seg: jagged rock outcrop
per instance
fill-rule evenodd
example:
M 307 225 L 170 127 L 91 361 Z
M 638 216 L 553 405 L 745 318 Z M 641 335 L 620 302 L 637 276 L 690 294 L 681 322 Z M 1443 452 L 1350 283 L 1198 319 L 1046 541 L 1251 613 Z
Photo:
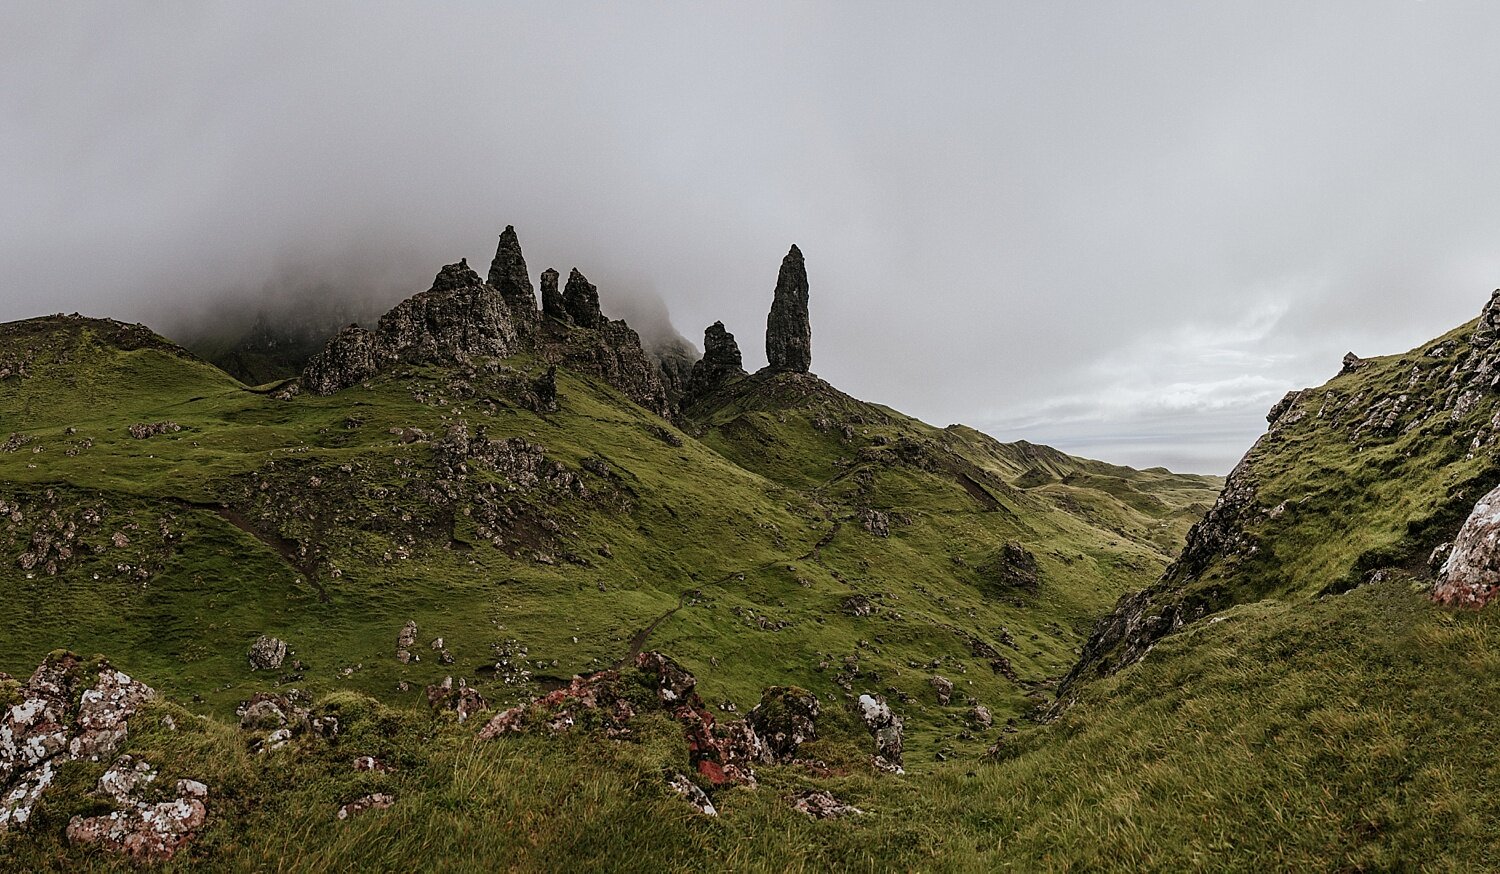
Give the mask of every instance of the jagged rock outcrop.
M 572 332 L 551 347 L 564 365 L 576 371 L 598 376 L 619 389 L 634 402 L 663 417 L 670 415 L 670 406 L 657 369 L 642 347 L 639 335 L 622 320 L 604 320 L 597 330 Z
M 1319 583 L 1318 595 L 1333 595 L 1383 577 L 1386 568 L 1411 566 L 1431 554 L 1443 556 L 1433 597 L 1441 603 L 1480 605 L 1492 599 L 1500 584 L 1500 566 L 1491 547 L 1500 537 L 1500 494 L 1490 493 L 1473 508 L 1455 540 L 1453 531 L 1475 493 L 1493 487 L 1493 472 L 1455 469 L 1500 444 L 1500 293 L 1489 298 L 1474 328 L 1398 357 L 1364 359 L 1349 353 L 1338 376 L 1321 388 L 1290 392 L 1268 412 L 1268 430 L 1230 475 L 1216 504 L 1189 532 L 1185 548 L 1154 586 L 1122 597 L 1113 612 L 1098 623 L 1078 662 L 1059 687 L 1062 698 L 1079 678 L 1116 671 L 1142 658 L 1158 639 L 1246 599 L 1263 597 L 1266 591 L 1305 586 L 1309 581 L 1295 569 L 1295 549 L 1279 552 L 1277 539 L 1300 528 L 1299 516 L 1323 519 L 1336 513 L 1342 525 L 1390 525 L 1389 521 L 1349 501 L 1337 502 L 1340 493 L 1369 494 L 1377 487 L 1399 496 L 1392 483 L 1403 479 L 1438 496 L 1446 492 L 1457 506 L 1438 502 L 1412 508 L 1412 515 L 1390 529 L 1391 545 L 1354 554 Z M 1285 472 L 1310 445 L 1335 454 L 1347 445 L 1347 460 L 1325 461 L 1317 476 L 1330 480 L 1309 484 L 1305 495 L 1285 497 Z M 1280 502 L 1262 501 L 1258 471 L 1282 479 Z M 1422 436 L 1417 446 L 1394 452 L 1392 444 L 1415 432 Z M 1441 538 L 1454 541 L 1447 551 L 1432 549 Z M 1252 566 L 1251 577 L 1237 577 L 1235 567 Z M 1447 478 L 1439 488 L 1432 478 Z
M 350 325 L 309 362 L 303 376 L 303 386 L 315 393 L 327 395 L 362 381 L 398 361 L 417 363 L 461 361 L 471 356 L 505 357 L 519 350 L 518 335 L 508 307 L 498 294 L 462 261 L 442 267 L 429 290 L 407 299 L 382 316 L 374 333 Z
M 572 268 L 565 288 L 562 294 L 564 306 L 573 323 L 581 327 L 598 329 L 604 325 L 605 320 L 600 308 L 597 288 L 576 268 Z
M 330 394 L 364 381 L 398 364 L 463 363 L 472 358 L 503 358 L 519 352 L 532 352 L 548 364 L 559 364 L 602 378 L 639 404 L 666 418 L 675 407 L 662 378 L 663 371 L 643 348 L 639 335 L 622 321 L 606 319 L 600 308 L 598 290 L 575 268 L 564 293 L 557 291 L 558 273 L 550 268 L 541 275 L 542 316 L 538 315 L 526 264 L 513 228 L 506 227 L 485 283 L 464 261 L 442 267 L 429 290 L 405 300 L 382 316 L 373 332 L 350 324 L 306 364 L 300 384 L 315 394 Z M 551 376 L 536 394 L 534 408 L 544 412 L 556 410 L 555 378 Z M 677 370 L 686 371 L 684 360 Z
M 559 290 L 559 272 L 552 268 L 548 268 L 541 274 L 540 283 L 543 315 L 566 322 L 571 322 L 564 297 Z
M 1181 629 L 1185 625 L 1229 605 L 1228 595 L 1217 588 L 1184 596 L 1183 586 L 1199 577 L 1216 561 L 1253 554 L 1258 548 L 1246 529 L 1249 523 L 1260 517 L 1255 480 L 1250 465 L 1242 461 L 1231 473 L 1214 507 L 1190 529 L 1183 552 L 1166 570 L 1159 582 L 1143 590 L 1122 595 L 1112 612 L 1099 620 L 1081 652 L 1080 659 L 1060 684 L 1060 697 L 1079 678 L 1112 673 L 1140 660 L 1158 640 Z
M 694 365 L 685 392 L 684 406 L 689 406 L 724 385 L 745 375 L 741 352 L 732 333 L 728 332 L 722 322 L 716 322 L 704 331 L 704 356 Z
M 1471 337 L 1471 345 L 1480 348 L 1489 348 L 1500 336 L 1500 288 L 1492 292 L 1491 298 L 1483 309 L 1478 323 Z
M 767 323 L 766 340 L 766 352 L 770 370 L 809 373 L 811 361 L 811 333 L 809 311 L 809 288 L 803 256 L 799 248 L 794 244 L 782 262 Z
M 533 334 L 539 317 L 535 291 L 530 279 L 523 253 L 513 226 L 507 226 L 500 236 L 496 252 L 488 273 L 488 282 L 499 294 L 509 308 L 518 332 L 525 337 Z
M 345 328 L 328 343 L 322 351 L 312 357 L 304 370 L 301 382 L 303 387 L 314 394 L 328 395 L 375 376 L 380 370 L 383 360 L 375 334 L 356 324 L 351 324 Z
M 1432 594 L 1433 600 L 1446 605 L 1479 608 L 1494 600 L 1500 592 L 1500 487 L 1496 487 L 1477 502 L 1448 551 Z
M 26 684 L 13 691 L 16 702 L 0 711 L 0 834 L 13 827 L 24 827 L 30 820 L 38 800 L 54 779 L 58 764 L 83 758 L 98 761 L 113 754 L 128 734 L 128 720 L 157 694 L 150 687 L 109 666 L 107 662 L 86 663 L 73 653 L 54 653 L 39 666 Z
M 647 355 L 654 362 L 669 405 L 674 413 L 680 409 L 687 394 L 692 372 L 696 364 L 701 358 L 696 348 L 683 338 L 674 335 L 666 338 L 658 338 L 655 344 L 646 348 Z

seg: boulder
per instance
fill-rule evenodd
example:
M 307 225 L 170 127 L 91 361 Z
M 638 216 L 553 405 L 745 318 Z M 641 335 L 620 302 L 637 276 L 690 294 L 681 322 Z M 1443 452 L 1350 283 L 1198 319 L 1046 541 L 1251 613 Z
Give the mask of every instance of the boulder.
M 1500 589 L 1500 487 L 1496 487 L 1477 502 L 1448 551 L 1432 594 L 1433 600 L 1446 605 L 1479 608 L 1494 600 Z
M 250 647 L 248 655 L 251 670 L 275 670 L 280 668 L 287 654 L 288 648 L 286 642 L 277 638 L 262 635 Z
M 682 797 L 700 813 L 709 816 L 717 816 L 717 811 L 706 793 L 685 775 L 677 773 L 668 782 L 668 786 L 676 793 Z
M 929 679 L 929 683 L 933 688 L 935 692 L 937 701 L 940 705 L 946 706 L 950 703 L 954 689 L 954 685 L 952 681 L 944 677 L 938 675 L 934 675 Z

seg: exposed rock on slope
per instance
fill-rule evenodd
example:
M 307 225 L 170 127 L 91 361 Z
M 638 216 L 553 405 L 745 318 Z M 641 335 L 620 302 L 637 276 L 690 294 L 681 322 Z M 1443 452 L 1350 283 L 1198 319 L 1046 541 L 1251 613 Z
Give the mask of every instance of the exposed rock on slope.
M 485 283 L 464 261 L 442 267 L 430 290 L 403 301 L 383 316 L 373 332 L 351 324 L 309 361 L 302 378 L 303 387 L 317 394 L 330 394 L 364 381 L 399 363 L 461 363 L 473 358 L 503 358 L 519 352 L 533 352 L 546 361 L 565 364 L 581 372 L 599 376 L 648 409 L 666 417 L 672 406 L 656 365 L 643 349 L 638 334 L 622 321 L 607 319 L 600 310 L 598 291 L 577 269 L 572 270 L 565 293 L 558 293 L 556 270 L 546 270 L 541 276 L 543 319 L 536 312 L 536 301 L 518 240 L 512 227 L 506 227 Z
M 809 286 L 802 253 L 794 244 L 782 262 L 767 323 L 766 340 L 766 352 L 771 370 L 807 373 L 810 369 L 811 357 L 811 334 L 809 312 Z
M 726 330 L 722 322 L 716 322 L 705 330 L 703 357 L 693 365 L 692 372 L 687 384 L 684 405 L 690 405 L 731 381 L 746 375 L 740 350 L 733 335 Z
M 1440 603 L 1456 606 L 1483 607 L 1500 593 L 1500 485 L 1476 504 L 1451 547 L 1446 561 L 1441 568 L 1433 594 L 1434 599 Z
M 519 350 L 518 337 L 508 309 L 498 296 L 465 262 L 443 266 L 430 290 L 407 299 L 382 316 L 374 333 L 350 325 L 307 365 L 302 383 L 314 393 L 329 394 L 363 381 L 396 361 L 419 362 L 457 361 L 472 356 L 504 357 Z

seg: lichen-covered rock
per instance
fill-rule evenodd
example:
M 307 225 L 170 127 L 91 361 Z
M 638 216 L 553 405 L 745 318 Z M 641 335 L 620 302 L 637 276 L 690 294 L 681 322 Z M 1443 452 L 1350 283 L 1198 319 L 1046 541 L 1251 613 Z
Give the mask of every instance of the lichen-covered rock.
M 814 819 L 829 819 L 863 815 L 864 811 L 854 806 L 844 803 L 825 791 L 819 790 L 807 790 L 792 797 L 789 801 L 792 808 Z
M 809 287 L 802 252 L 794 244 L 782 262 L 767 323 L 766 342 L 766 353 L 770 368 L 776 371 L 809 372 L 811 360 L 811 333 L 809 311 Z
M 771 762 L 793 762 L 801 745 L 817 738 L 816 720 L 820 712 L 819 700 L 811 692 L 797 687 L 774 686 L 764 690 L 760 702 L 744 718 L 764 745 Z
M 573 323 L 581 327 L 596 329 L 602 327 L 605 320 L 601 312 L 597 287 L 590 283 L 577 268 L 572 268 L 562 296 L 565 308 Z
M 207 810 L 204 801 L 209 789 L 197 780 L 179 780 L 176 785 L 176 798 L 166 801 L 152 802 L 141 799 L 142 792 L 157 776 L 155 769 L 144 761 L 135 761 L 129 756 L 121 756 L 100 778 L 96 792 L 112 801 L 120 808 L 103 816 L 73 816 L 66 829 L 66 836 L 72 844 L 98 844 L 108 851 L 127 856 L 139 863 L 168 861 L 190 840 L 206 821 Z
M 1500 591 L 1500 487 L 1496 487 L 1477 502 L 1448 551 L 1432 595 L 1435 601 L 1446 605 L 1479 608 L 1494 600 Z
M 982 704 L 975 704 L 969 711 L 967 715 L 967 723 L 972 727 L 978 729 L 990 729 L 993 725 L 993 716 L 989 708 Z
M 287 654 L 287 643 L 277 638 L 263 635 L 256 640 L 249 649 L 248 658 L 252 670 L 276 670 L 280 668 Z
M 685 775 L 676 774 L 668 782 L 668 786 L 675 792 L 682 797 L 700 813 L 709 816 L 717 816 L 717 811 L 706 793 L 689 778 Z
M 361 797 L 341 806 L 336 815 L 337 819 L 343 821 L 371 810 L 381 810 L 390 808 L 395 802 L 394 796 L 386 793 L 373 793 Z
M 429 706 L 436 710 L 452 711 L 456 714 L 458 722 L 465 722 L 472 716 L 489 708 L 489 704 L 478 691 L 461 679 L 455 687 L 453 676 L 447 676 L 441 683 L 427 686 L 425 691 Z
M 874 739 L 875 750 L 874 763 L 878 769 L 894 773 L 903 773 L 903 719 L 892 711 L 883 696 L 870 693 L 859 695 L 856 703 L 861 718 Z
M 127 736 L 129 719 L 156 694 L 149 687 L 110 667 L 107 662 L 86 663 L 73 653 L 57 653 L 49 656 L 17 691 L 19 701 L 0 711 L 0 832 L 29 823 L 36 804 L 55 777 L 58 764 L 77 759 L 99 760 L 112 754 Z

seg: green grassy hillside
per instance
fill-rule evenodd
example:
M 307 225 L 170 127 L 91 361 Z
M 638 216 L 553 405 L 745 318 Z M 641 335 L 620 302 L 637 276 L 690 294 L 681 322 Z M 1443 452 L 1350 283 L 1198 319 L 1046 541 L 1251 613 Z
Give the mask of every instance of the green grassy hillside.
M 943 673 L 1005 722 L 1043 702 L 1094 618 L 1122 592 L 1153 580 L 1218 480 L 1139 472 L 1081 461 L 1038 447 L 1002 445 L 966 428 L 942 430 L 845 396 L 813 377 L 755 377 L 681 432 L 594 378 L 558 370 L 559 411 L 534 413 L 517 396 L 540 365 L 524 357 L 450 368 L 405 368 L 326 398 L 250 389 L 140 328 L 58 316 L 0 328 L 0 360 L 27 359 L 27 374 L 0 381 L 0 418 L 14 434 L 0 458 L 0 496 L 12 510 L 0 524 L 0 599 L 10 605 L 0 635 L 0 668 L 21 676 L 56 647 L 99 653 L 202 713 L 226 716 L 253 692 L 278 684 L 311 694 L 355 690 L 396 706 L 416 706 L 422 686 L 452 674 L 476 685 L 497 704 L 521 699 L 569 676 L 611 665 L 644 646 L 667 652 L 694 671 L 708 700 L 748 709 L 768 684 L 797 684 L 835 702 L 871 690 L 900 701 L 917 767 L 944 751 L 976 755 L 991 740 L 962 729 L 958 706 L 939 708 L 927 683 Z M 519 484 L 515 461 L 467 457 L 481 427 L 488 447 L 520 439 L 576 485 Z M 288 640 L 298 666 L 275 676 L 250 671 L 245 651 L 262 633 Z M 404 665 L 394 658 L 396 636 L 408 619 L 418 622 L 421 661 Z M 1005 565 L 1007 544 L 1034 558 L 1035 569 L 1018 580 Z M 441 636 L 455 663 L 441 666 L 426 643 Z M 163 422 L 177 429 L 138 439 L 129 427 Z M 873 604 L 871 615 L 854 615 L 853 598 Z M 522 662 L 523 672 L 496 668 L 499 661 Z M 1045 453 L 1046 475 L 1027 459 Z

